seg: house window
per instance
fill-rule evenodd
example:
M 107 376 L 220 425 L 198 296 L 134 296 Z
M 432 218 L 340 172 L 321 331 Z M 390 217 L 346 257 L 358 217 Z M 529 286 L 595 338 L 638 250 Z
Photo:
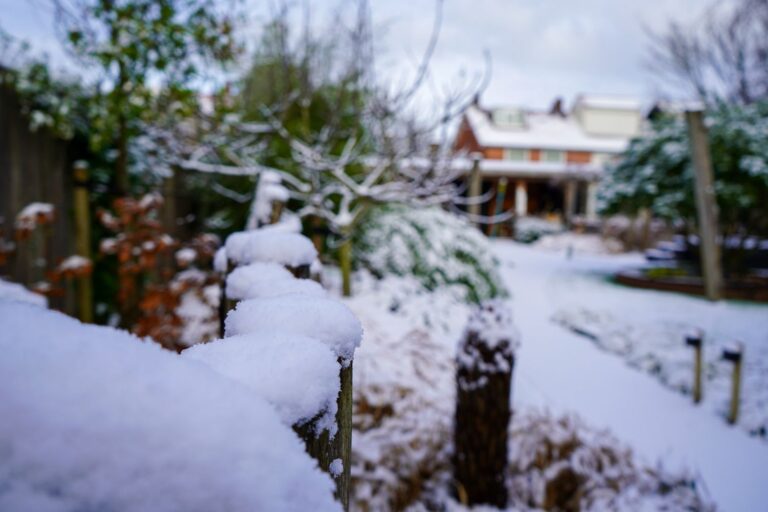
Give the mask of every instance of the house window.
M 541 161 L 548 162 L 565 162 L 565 154 L 563 151 L 551 150 L 543 150 L 541 153 Z
M 508 148 L 504 150 L 504 160 L 523 161 L 528 161 L 528 151 L 524 149 L 512 148 Z

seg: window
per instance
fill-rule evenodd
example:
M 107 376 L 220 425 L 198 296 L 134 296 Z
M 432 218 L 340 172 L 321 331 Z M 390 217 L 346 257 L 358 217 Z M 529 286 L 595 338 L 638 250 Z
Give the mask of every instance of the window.
M 548 162 L 561 162 L 565 161 L 565 154 L 563 151 L 551 150 L 542 150 L 541 155 L 541 161 Z
M 504 160 L 523 161 L 528 161 L 528 151 L 524 149 L 512 148 L 508 148 L 504 150 Z

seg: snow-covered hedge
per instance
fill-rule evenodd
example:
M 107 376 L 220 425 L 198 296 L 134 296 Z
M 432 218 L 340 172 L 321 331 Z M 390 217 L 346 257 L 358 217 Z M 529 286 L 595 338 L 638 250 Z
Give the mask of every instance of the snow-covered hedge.
M 32 305 L 0 300 L 0 354 L 0 510 L 6 511 L 167 511 L 338 510 L 330 477 L 321 473 L 294 432 L 280 418 L 299 413 L 303 403 L 279 412 L 252 387 L 235 382 L 193 359 L 180 356 L 120 330 L 81 324 L 70 317 Z M 266 389 L 263 393 L 278 398 L 284 391 Z M 244 349 L 241 353 L 253 362 L 253 353 Z M 327 374 L 335 360 L 329 352 Z M 283 372 L 296 371 L 298 367 L 280 367 Z M 273 345 L 268 355 L 281 351 Z M 233 374 L 242 370 L 232 367 Z
M 417 209 L 397 205 L 374 209 L 361 229 L 355 244 L 355 261 L 380 277 L 389 274 L 402 276 L 413 275 L 429 290 L 448 285 L 460 285 L 465 291 L 465 300 L 478 303 L 484 300 L 506 296 L 507 292 L 498 271 L 498 264 L 488 240 L 466 220 L 436 207 Z

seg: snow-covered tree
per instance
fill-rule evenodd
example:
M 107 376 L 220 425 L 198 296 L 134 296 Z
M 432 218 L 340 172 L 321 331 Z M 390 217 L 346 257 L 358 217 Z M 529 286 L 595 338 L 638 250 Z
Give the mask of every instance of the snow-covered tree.
M 719 209 L 720 231 L 724 239 L 740 241 L 739 250 L 750 236 L 768 236 L 768 102 L 763 101 L 746 106 L 737 106 L 720 103 L 708 112 L 707 119 L 715 181 L 715 192 Z M 609 170 L 601 188 L 601 199 L 605 213 L 635 213 L 646 207 L 656 216 L 671 221 L 682 221 L 691 232 L 695 230 L 696 209 L 694 197 L 694 174 L 690 154 L 688 130 L 684 120 L 678 116 L 666 116 L 655 121 L 649 134 L 632 141 L 620 162 Z

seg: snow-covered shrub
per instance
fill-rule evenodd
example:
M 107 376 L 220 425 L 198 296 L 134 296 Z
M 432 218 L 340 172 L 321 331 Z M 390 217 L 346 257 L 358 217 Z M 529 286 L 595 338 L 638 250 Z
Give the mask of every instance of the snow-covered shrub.
M 467 221 L 455 215 L 436 207 L 419 209 L 396 205 L 373 209 L 361 228 L 355 244 L 355 260 L 379 277 L 391 274 L 402 276 L 413 275 L 429 290 L 448 285 L 459 285 L 465 289 L 465 300 L 478 303 L 484 300 L 506 296 L 507 292 L 498 271 L 498 264 L 488 240 Z
M 563 231 L 563 226 L 559 223 L 550 221 L 536 217 L 522 217 L 517 219 L 514 224 L 514 239 L 519 242 L 524 243 L 532 243 L 544 236 L 559 233 Z

